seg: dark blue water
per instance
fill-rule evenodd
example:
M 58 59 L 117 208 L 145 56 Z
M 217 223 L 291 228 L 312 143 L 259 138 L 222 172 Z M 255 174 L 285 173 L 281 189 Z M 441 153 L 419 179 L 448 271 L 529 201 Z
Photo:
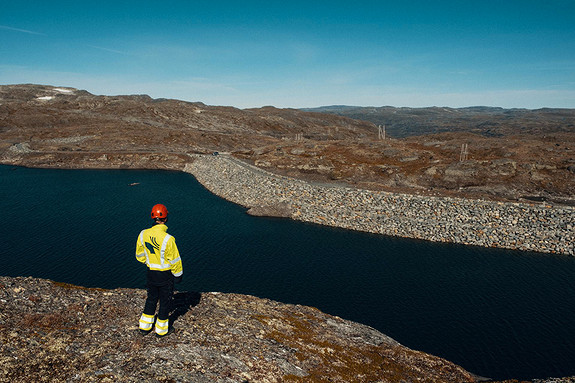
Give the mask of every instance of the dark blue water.
M 325 312 L 372 326 L 411 348 L 428 352 L 448 359 L 479 375 L 500 379 L 575 375 L 575 258 L 400 239 L 342 230 L 280 219 L 247 216 L 244 209 L 210 194 L 190 175 L 176 172 L 146 171 L 41 170 L 0 166 L 0 211 L 3 224 L 0 275 L 41 277 L 90 287 L 145 287 L 145 266 L 136 261 L 134 255 L 136 237 L 141 229 L 150 225 L 149 210 L 157 202 L 165 203 L 170 211 L 169 232 L 174 235 L 184 261 L 184 282 L 178 286 L 180 290 L 233 292 L 251 294 L 284 302 L 315 306 Z

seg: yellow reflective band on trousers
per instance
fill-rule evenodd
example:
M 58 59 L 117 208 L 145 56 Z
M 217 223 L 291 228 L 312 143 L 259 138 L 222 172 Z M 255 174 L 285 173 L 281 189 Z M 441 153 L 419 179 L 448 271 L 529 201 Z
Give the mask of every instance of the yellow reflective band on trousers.
M 139 321 L 139 328 L 142 330 L 146 331 L 150 331 L 151 330 L 154 323 L 154 320 L 155 316 L 153 315 L 142 314 Z
M 159 336 L 165 335 L 168 333 L 169 325 L 169 319 L 163 320 L 158 319 L 156 322 L 155 327 L 155 331 Z

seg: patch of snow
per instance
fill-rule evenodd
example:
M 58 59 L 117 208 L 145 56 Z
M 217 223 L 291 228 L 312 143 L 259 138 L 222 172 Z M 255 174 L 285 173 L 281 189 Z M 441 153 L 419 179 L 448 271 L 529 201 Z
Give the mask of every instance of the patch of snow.
M 58 88 L 54 88 L 54 90 L 61 93 L 65 93 L 69 94 L 74 92 L 74 91 L 70 89 Z
M 39 97 L 36 99 L 41 100 L 50 100 L 54 98 L 53 96 L 42 96 L 44 97 Z

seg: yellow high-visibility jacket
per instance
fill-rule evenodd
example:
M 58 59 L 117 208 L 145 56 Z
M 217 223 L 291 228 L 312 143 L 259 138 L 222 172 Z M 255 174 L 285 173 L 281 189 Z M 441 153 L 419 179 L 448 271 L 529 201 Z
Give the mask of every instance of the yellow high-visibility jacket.
M 167 226 L 163 224 L 156 224 L 150 228 L 142 231 L 138 238 L 136 246 L 136 259 L 141 262 L 146 264 L 150 270 L 169 271 L 176 277 L 183 275 L 183 269 L 181 260 L 178 249 L 176 245 L 174 237 L 167 233 Z

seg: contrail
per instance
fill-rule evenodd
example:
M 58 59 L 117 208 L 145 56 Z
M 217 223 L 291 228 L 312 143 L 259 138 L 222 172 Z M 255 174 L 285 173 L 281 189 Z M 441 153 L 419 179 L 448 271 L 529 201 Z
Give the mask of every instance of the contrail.
M 12 31 L 29 34 L 36 35 L 47 36 L 46 34 L 29 30 L 17 28 L 12 27 L 4 25 L 0 25 L 0 30 L 5 30 Z M 86 45 L 86 46 L 91 48 L 109 52 L 117 54 L 125 55 L 129 55 L 128 53 L 117 50 L 91 45 Z
M 88 47 L 96 49 L 113 53 L 124 55 L 129 55 L 128 53 L 117 50 L 107 48 L 91 45 L 87 45 Z
M 3 25 L 0 25 L 0 29 L 8 30 L 13 31 L 30 34 L 37 35 L 42 35 L 46 36 L 44 35 L 46 34 L 33 31 L 23 29 L 15 28 Z

